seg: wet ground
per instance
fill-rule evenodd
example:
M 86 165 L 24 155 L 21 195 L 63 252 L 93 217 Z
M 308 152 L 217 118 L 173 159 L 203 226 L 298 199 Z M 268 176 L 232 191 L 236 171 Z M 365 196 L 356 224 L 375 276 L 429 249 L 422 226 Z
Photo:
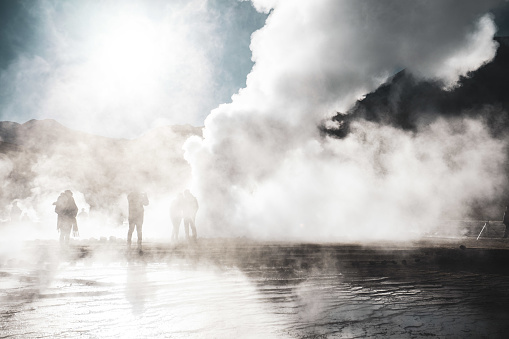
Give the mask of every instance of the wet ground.
M 314 244 L 259 242 L 237 239 L 200 239 L 193 244 L 146 243 L 142 255 L 134 251 L 127 253 L 122 241 L 87 241 L 73 242 L 68 250 L 61 250 L 56 241 L 30 241 L 11 253 L 0 255 L 0 338 L 68 338 L 72 337 L 97 338 L 252 338 L 415 338 L 428 337 L 451 338 L 506 338 L 509 326 L 509 242 L 504 239 L 473 238 L 429 238 L 413 243 L 390 243 L 365 245 L 345 244 Z

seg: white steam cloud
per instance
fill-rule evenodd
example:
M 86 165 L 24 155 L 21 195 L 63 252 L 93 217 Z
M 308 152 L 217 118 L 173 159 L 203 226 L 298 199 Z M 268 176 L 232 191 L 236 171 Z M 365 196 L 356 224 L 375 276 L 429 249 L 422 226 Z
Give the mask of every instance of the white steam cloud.
M 270 13 L 265 26 L 253 34 L 251 46 L 255 65 L 247 80 L 247 86 L 234 96 L 232 103 L 223 105 L 214 110 L 205 121 L 204 139 L 192 138 L 186 144 L 186 158 L 193 168 L 195 192 L 201 201 L 198 224 L 207 235 L 245 235 L 271 238 L 360 239 L 406 238 L 419 235 L 435 226 L 440 218 L 462 216 L 469 202 L 499 194 L 505 177 L 502 172 L 505 141 L 492 139 L 481 120 L 438 120 L 411 133 L 360 121 L 353 123 L 351 134 L 342 140 L 320 138 L 317 126 L 323 118 L 348 109 L 358 97 L 374 89 L 396 71 L 404 68 L 419 77 L 441 80 L 446 88 L 453 86 L 459 77 L 491 60 L 498 48 L 493 39 L 496 28 L 488 11 L 497 1 L 383 1 L 252 1 L 258 10 Z

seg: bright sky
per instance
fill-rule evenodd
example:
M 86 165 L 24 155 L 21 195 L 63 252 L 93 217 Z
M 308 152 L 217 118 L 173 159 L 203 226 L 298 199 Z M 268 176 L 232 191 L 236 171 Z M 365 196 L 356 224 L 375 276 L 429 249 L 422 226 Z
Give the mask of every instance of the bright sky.
M 203 125 L 204 119 L 218 104 L 230 102 L 232 95 L 245 86 L 246 77 L 253 65 L 249 48 L 251 33 L 264 25 L 266 14 L 257 13 L 250 2 L 231 0 L 149 1 L 136 0 L 82 1 L 49 1 L 1 1 L 0 6 L 0 120 L 22 122 L 32 119 L 55 119 L 68 127 L 113 137 L 134 137 L 157 125 L 180 124 Z
M 190 124 L 201 127 L 212 109 L 223 103 L 229 103 L 233 95 L 246 86 L 246 77 L 253 65 L 250 47 L 252 33 L 264 25 L 268 14 L 257 12 L 250 1 L 228 0 L 109 0 L 105 1 L 53 0 L 10 0 L 0 2 L 0 120 L 22 123 L 31 119 L 54 119 L 69 127 L 108 136 L 133 138 L 156 126 L 172 124 Z M 507 5 L 494 10 L 497 35 L 507 35 L 509 31 L 505 19 L 509 14 Z M 272 1 L 259 1 L 270 8 Z

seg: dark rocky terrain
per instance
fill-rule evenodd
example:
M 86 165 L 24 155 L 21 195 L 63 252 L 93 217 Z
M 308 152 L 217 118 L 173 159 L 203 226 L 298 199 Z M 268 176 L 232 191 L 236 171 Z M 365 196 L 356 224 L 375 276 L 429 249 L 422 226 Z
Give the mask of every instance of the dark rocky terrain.
M 335 127 L 330 127 L 325 123 L 319 127 L 323 135 L 335 138 L 344 138 L 349 135 L 352 122 L 363 120 L 400 129 L 417 133 L 424 127 L 441 118 L 450 119 L 461 119 L 466 118 L 482 120 L 488 128 L 493 138 L 504 141 L 506 146 L 504 152 L 509 160 L 509 139 L 508 135 L 509 123 L 509 37 L 497 37 L 495 39 L 499 45 L 494 59 L 461 78 L 453 88 L 446 88 L 442 82 L 432 79 L 419 79 L 406 70 L 402 70 L 390 78 L 382 85 L 359 101 L 347 112 L 338 113 L 331 119 L 336 123 Z M 472 201 L 468 218 L 481 219 L 488 215 L 493 214 L 493 210 L 503 211 L 509 202 L 509 163 L 506 159 L 505 170 L 506 182 L 501 195 Z M 456 133 L 462 133 L 460 124 L 458 124 Z
M 406 70 L 402 70 L 387 80 L 384 84 L 357 102 L 346 114 L 339 113 L 332 119 L 344 122 L 343 128 L 324 130 L 329 136 L 342 137 L 348 135 L 348 123 L 353 120 L 362 119 L 413 131 L 419 125 L 426 124 L 440 117 L 480 117 L 484 119 L 495 136 L 505 137 L 505 132 L 509 126 L 509 63 L 509 37 L 499 37 L 494 39 L 499 43 L 496 55 L 492 61 L 471 72 L 465 77 L 461 77 L 454 88 L 444 88 L 444 83 L 431 79 L 426 80 L 418 79 Z
M 509 242 L 499 239 L 431 238 L 403 243 L 391 242 L 364 244 L 262 242 L 243 239 L 198 239 L 198 243 L 146 243 L 142 256 L 134 251 L 126 254 L 124 242 L 113 239 L 100 241 L 75 241 L 67 250 L 60 250 L 57 241 L 26 242 L 18 251 L 0 253 L 0 282 L 3 288 L 0 294 L 0 335 L 15 338 L 38 337 L 123 337 L 186 338 L 190 337 L 253 338 L 385 338 L 389 337 L 406 338 L 505 338 L 508 329 L 509 306 Z

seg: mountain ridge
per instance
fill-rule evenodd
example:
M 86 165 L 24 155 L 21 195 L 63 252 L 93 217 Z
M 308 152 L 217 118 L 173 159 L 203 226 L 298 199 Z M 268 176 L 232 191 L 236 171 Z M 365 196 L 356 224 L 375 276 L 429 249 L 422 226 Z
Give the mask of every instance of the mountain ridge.
M 509 126 L 509 37 L 494 37 L 499 45 L 494 58 L 477 69 L 460 78 L 457 84 L 453 88 L 445 89 L 442 82 L 432 79 L 419 79 L 406 70 L 400 71 L 389 78 L 375 90 L 365 95 L 362 99 L 357 101 L 347 112 L 338 113 L 330 119 L 336 123 L 327 128 L 325 123 L 318 127 L 322 133 L 331 137 L 343 138 L 348 135 L 350 122 L 358 120 L 365 120 L 408 130 L 415 130 L 419 125 L 426 124 L 441 117 L 481 117 L 486 118 L 487 125 L 495 136 L 500 136 Z
M 73 130 L 52 119 L 37 120 L 33 119 L 22 124 L 6 121 L 0 123 L 0 179 L 2 179 L 2 189 L 0 193 L 0 212 L 14 200 L 40 200 L 47 194 L 54 195 L 66 189 L 82 192 L 91 209 L 99 209 L 103 206 L 116 206 L 119 196 L 133 189 L 141 189 L 150 191 L 154 194 L 163 194 L 184 189 L 192 176 L 190 166 L 184 159 L 182 146 L 189 136 L 202 136 L 202 128 L 189 125 L 162 126 L 149 131 L 135 139 L 123 139 L 111 138 Z

